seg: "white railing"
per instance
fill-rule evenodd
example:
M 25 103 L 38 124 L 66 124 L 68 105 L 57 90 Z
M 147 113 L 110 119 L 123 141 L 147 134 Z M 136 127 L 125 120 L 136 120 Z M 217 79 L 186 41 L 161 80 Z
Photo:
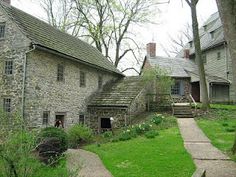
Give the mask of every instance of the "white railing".
M 197 104 L 196 102 L 190 93 L 189 96 L 190 97 L 191 101 L 194 105 L 195 114 L 197 109 Z M 191 104 L 191 103 L 190 103 Z M 192 106 L 192 105 L 191 106 Z

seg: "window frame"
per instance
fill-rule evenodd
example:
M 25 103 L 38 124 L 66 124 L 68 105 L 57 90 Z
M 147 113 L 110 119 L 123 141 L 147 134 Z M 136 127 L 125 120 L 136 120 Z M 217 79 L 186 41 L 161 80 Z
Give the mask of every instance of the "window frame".
M 180 81 L 175 81 L 175 84 L 171 86 L 171 95 L 180 95 L 181 94 L 180 91 Z
M 4 40 L 5 39 L 6 29 L 6 22 L 0 22 L 0 40 Z
M 60 82 L 64 82 L 65 80 L 65 76 L 64 78 L 65 73 L 64 75 L 65 70 L 65 66 L 62 64 L 58 64 L 57 67 L 57 81 Z
M 42 119 L 43 117 L 42 121 L 42 125 L 46 125 L 47 126 L 49 122 L 50 112 L 51 111 L 43 111 L 43 114 Z M 46 115 L 47 115 L 47 116 L 46 117 Z
M 3 110 L 8 113 L 10 113 L 12 110 L 12 99 L 10 98 L 3 98 Z
M 10 75 L 8 76 L 13 75 L 13 70 L 14 64 L 13 60 L 5 60 L 4 69 L 4 74 L 6 75 Z
M 84 71 L 80 71 L 80 87 L 86 87 L 86 73 Z
M 98 88 L 101 89 L 103 85 L 103 78 L 100 74 L 98 77 Z

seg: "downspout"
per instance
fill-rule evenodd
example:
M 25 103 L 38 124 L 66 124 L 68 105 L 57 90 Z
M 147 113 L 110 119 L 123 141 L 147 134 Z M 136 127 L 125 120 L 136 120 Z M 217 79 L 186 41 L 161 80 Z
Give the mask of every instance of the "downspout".
M 25 100 L 25 89 L 26 75 L 27 61 L 27 54 L 35 50 L 35 45 L 32 45 L 32 49 L 29 50 L 25 52 L 23 67 L 23 79 L 22 88 L 23 86 L 22 91 L 22 117 L 24 120 L 24 114 Z

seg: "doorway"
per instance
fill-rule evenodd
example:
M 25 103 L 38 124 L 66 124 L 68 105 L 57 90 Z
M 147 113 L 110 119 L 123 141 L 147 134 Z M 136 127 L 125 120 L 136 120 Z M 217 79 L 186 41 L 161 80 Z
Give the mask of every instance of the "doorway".
M 65 119 L 66 113 L 56 113 L 55 118 L 55 122 L 60 121 L 61 123 L 60 127 L 61 126 L 63 129 L 65 125 Z
M 191 83 L 191 92 L 192 96 L 196 102 L 200 102 L 200 87 L 199 82 L 195 82 Z

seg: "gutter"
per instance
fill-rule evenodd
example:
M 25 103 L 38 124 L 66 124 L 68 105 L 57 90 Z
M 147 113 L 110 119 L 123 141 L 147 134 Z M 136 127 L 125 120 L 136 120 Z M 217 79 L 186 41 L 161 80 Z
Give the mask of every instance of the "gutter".
M 34 44 L 35 48 L 43 51 L 49 52 L 49 53 L 57 55 L 61 57 L 66 58 L 70 60 L 71 60 L 82 63 L 82 64 L 93 67 L 94 68 L 105 71 L 111 73 L 122 76 L 122 77 L 126 76 L 124 74 L 113 71 L 111 71 L 107 69 L 103 68 L 99 66 L 97 66 L 93 64 L 86 62 L 76 58 L 62 53 L 58 51 L 54 50 L 53 49 L 42 46 L 39 44 Z
M 22 91 L 22 117 L 24 120 L 24 115 L 25 99 L 25 89 L 26 77 L 27 61 L 27 54 L 35 50 L 36 49 L 34 45 L 32 45 L 32 49 L 29 50 L 25 52 L 23 67 L 23 76 Z

